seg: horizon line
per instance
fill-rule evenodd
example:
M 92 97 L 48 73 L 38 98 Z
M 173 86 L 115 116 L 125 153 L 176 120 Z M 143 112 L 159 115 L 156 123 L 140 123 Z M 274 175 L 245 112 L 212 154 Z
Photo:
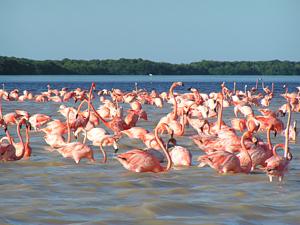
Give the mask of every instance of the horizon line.
M 272 62 L 276 61 L 283 62 L 292 62 L 299 63 L 300 61 L 286 60 L 275 59 L 265 60 L 220 60 L 208 59 L 204 59 L 196 61 L 192 61 L 187 63 L 182 62 L 176 63 L 165 61 L 158 61 L 149 59 L 139 58 L 141 57 L 135 58 L 127 58 L 121 57 L 116 59 L 114 58 L 94 58 L 90 59 L 68 58 L 67 57 L 59 59 L 39 59 L 24 57 L 10 56 L 0 55 L 0 57 L 15 58 L 20 59 L 24 59 L 36 61 L 61 61 L 65 60 L 84 61 L 89 61 L 98 60 L 103 61 L 108 60 L 112 60 L 116 61 L 124 59 L 127 60 L 137 60 L 150 61 L 156 63 L 160 63 L 179 64 L 189 64 L 197 62 L 207 61 L 220 62 Z

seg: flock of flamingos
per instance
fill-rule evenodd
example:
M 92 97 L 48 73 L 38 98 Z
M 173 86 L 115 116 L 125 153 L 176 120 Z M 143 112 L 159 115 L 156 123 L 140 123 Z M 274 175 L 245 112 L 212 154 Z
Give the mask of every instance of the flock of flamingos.
M 65 158 L 73 158 L 76 163 L 85 158 L 91 161 L 95 161 L 91 145 L 98 147 L 103 155 L 103 163 L 107 163 L 108 159 L 104 146 L 112 146 L 114 150 L 114 156 L 125 169 L 135 172 L 167 172 L 173 167 L 190 167 L 192 162 L 192 154 L 187 148 L 177 145 L 176 137 L 185 135 L 186 126 L 191 126 L 198 133 L 190 138 L 199 148 L 204 153 L 197 159 L 199 167 L 208 166 L 220 173 L 250 173 L 255 170 L 264 171 L 269 177 L 270 181 L 276 176 L 281 182 L 293 157 L 288 143 L 297 139 L 296 121 L 291 121 L 291 112 L 300 112 L 300 86 L 297 92 L 289 93 L 287 88 L 281 95 L 287 102 L 274 112 L 268 108 L 274 95 L 274 83 L 270 89 L 262 84 L 261 93 L 260 94 L 257 81 L 255 86 L 247 90 L 236 90 L 235 82 L 233 91 L 226 87 L 225 83 L 221 83 L 221 92 L 203 93 L 195 88 L 189 88 L 187 93 L 177 93 L 173 90 L 179 86 L 183 86 L 183 82 L 176 82 L 172 84 L 168 92 L 158 93 L 155 89 L 150 92 L 136 88 L 130 92 L 124 92 L 120 89 L 102 90 L 96 94 L 94 82 L 88 91 L 80 88 L 71 91 L 65 88 L 61 90 L 53 89 L 48 84 L 48 91 L 35 95 L 26 90 L 22 93 L 16 89 L 9 92 L 0 88 L 0 124 L 6 135 L 0 139 L 0 161 L 13 161 L 30 158 L 32 151 L 30 144 L 30 132 L 38 132 L 43 135 L 45 142 Z M 49 101 L 60 102 L 68 102 L 69 100 L 81 102 L 77 108 L 61 105 L 58 111 L 66 118 L 62 121 L 43 114 L 30 114 L 26 111 L 20 109 L 3 114 L 2 101 L 31 101 L 40 102 L 44 104 Z M 140 119 L 147 120 L 147 112 L 142 108 L 145 103 L 161 109 L 167 103 L 172 105 L 173 110 L 159 120 L 152 132 L 137 125 Z M 135 149 L 122 153 L 118 153 L 118 143 L 124 135 L 134 139 L 138 139 L 145 144 L 145 149 Z M 229 125 L 222 121 L 223 109 L 233 105 L 234 117 Z M 273 146 L 271 142 L 271 133 L 285 135 L 285 143 L 280 143 Z M 18 143 L 10 133 L 11 129 L 16 129 L 19 141 Z M 93 102 L 98 94 L 101 105 L 96 109 Z M 265 133 L 267 138 L 265 142 L 259 137 L 257 133 Z M 288 118 L 285 126 L 280 118 L 287 114 Z M 262 115 L 255 115 L 253 108 L 258 107 Z M 130 108 L 124 113 L 123 106 L 128 103 Z M 243 135 L 239 137 L 236 131 L 240 131 Z M 279 153 L 278 149 L 283 149 L 284 153 Z M 27 135 L 24 141 L 23 134 Z M 87 109 L 82 109 L 85 104 Z M 79 138 L 82 134 L 84 138 Z

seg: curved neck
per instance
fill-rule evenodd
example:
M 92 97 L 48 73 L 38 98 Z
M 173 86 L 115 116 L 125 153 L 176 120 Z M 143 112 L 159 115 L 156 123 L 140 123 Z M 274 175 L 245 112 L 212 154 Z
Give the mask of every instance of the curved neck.
M 180 125 L 181 123 L 181 128 L 180 132 L 178 136 L 183 136 L 184 134 L 185 129 L 185 125 L 187 121 L 187 116 L 184 112 L 181 118 L 181 122 Z
M 270 150 L 272 150 L 272 146 L 270 134 L 271 132 L 271 128 L 270 126 L 267 130 L 267 136 L 268 146 Z
M 30 138 L 29 133 L 29 129 L 30 129 L 27 125 L 26 127 L 26 140 L 25 138 L 26 145 L 29 144 Z
M 221 130 L 222 120 L 222 115 L 223 111 L 222 113 L 223 109 L 223 95 L 221 95 L 221 97 L 219 101 L 220 105 L 220 108 L 218 112 L 218 120 L 217 122 L 218 130 Z
M 96 110 L 93 105 L 94 104 L 90 104 L 90 106 L 94 112 L 97 118 L 98 117 L 108 129 L 109 127 L 110 129 L 109 122 L 103 119 Z
M 88 101 L 85 99 L 83 100 L 82 100 L 77 109 L 77 113 L 80 112 L 82 105 L 86 102 Z
M 241 147 L 242 145 L 241 151 L 244 155 L 245 154 L 249 162 L 249 164 L 244 170 L 244 172 L 248 172 L 247 173 L 251 171 L 252 164 L 252 160 L 250 155 L 247 149 L 246 148 L 245 144 L 244 141 L 245 143 L 245 138 L 249 136 L 250 133 L 251 135 L 251 132 L 247 131 L 243 134 L 243 135 L 241 139 Z
M 164 152 L 166 156 L 167 160 L 168 164 L 167 162 L 167 167 L 165 169 L 165 171 L 171 170 L 170 169 L 172 165 L 172 161 L 169 153 L 162 142 L 159 136 L 158 135 L 158 131 L 162 124 L 164 125 L 162 126 L 167 126 L 167 124 L 161 123 L 160 125 L 155 128 L 155 138 L 157 142 L 161 148 Z
M 103 158 L 102 163 L 106 163 L 107 161 L 107 156 L 106 152 L 103 148 L 103 143 L 106 138 L 103 138 L 100 143 L 99 147 L 100 149 L 101 154 L 102 152 Z
M 87 100 L 83 100 L 80 104 L 77 110 L 77 114 L 79 114 L 82 106 L 84 102 L 85 104 L 85 101 L 88 105 L 88 116 L 86 118 L 87 121 L 89 121 L 90 115 L 90 97 L 87 102 Z
M 289 131 L 291 120 L 291 107 L 289 103 L 287 103 L 288 118 L 286 127 L 285 138 L 284 156 L 286 158 L 287 158 L 289 150 Z
M 174 82 L 170 88 L 169 92 L 170 98 L 173 98 L 174 102 L 174 104 L 173 115 L 175 121 L 177 118 L 177 103 L 176 99 L 174 95 L 174 88 L 178 85 L 175 83 Z
M 70 123 L 69 119 L 70 115 L 70 109 L 68 109 L 67 116 L 67 130 L 68 134 L 67 143 L 70 143 L 71 139 L 71 134 Z
M 92 96 L 92 92 L 94 85 L 93 83 L 90 88 L 88 96 L 88 100 L 86 100 L 84 99 L 80 104 L 77 110 L 77 114 L 79 113 L 82 106 L 84 102 L 87 102 L 88 106 L 88 113 L 87 120 L 89 120 L 90 116 L 90 105 Z
M 15 160 L 19 160 L 22 159 L 25 153 L 25 147 L 23 139 L 20 131 L 22 122 L 22 121 L 23 120 L 19 121 L 19 123 L 17 127 L 17 134 L 20 140 L 20 142 L 22 146 L 22 152 L 20 156 L 16 156 Z
M 175 121 L 177 118 L 177 110 L 178 112 L 177 107 L 178 105 L 176 99 L 174 95 L 172 95 L 172 96 L 174 100 L 174 106 L 173 113 Z
M 4 118 L 3 117 L 2 108 L 2 94 L 0 97 L 0 119 Z

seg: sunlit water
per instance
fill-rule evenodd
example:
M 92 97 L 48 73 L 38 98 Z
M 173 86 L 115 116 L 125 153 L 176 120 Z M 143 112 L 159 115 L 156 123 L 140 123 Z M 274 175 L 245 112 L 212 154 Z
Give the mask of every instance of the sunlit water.
M 300 224 L 300 168 L 299 155 L 300 147 L 299 143 L 292 143 L 291 147 L 294 158 L 290 165 L 290 169 L 283 183 L 274 182 L 270 184 L 267 177 L 264 173 L 257 172 L 249 175 L 242 174 L 234 175 L 220 175 L 210 168 L 198 168 L 196 160 L 199 155 L 203 154 L 196 146 L 189 137 L 196 133 L 188 127 L 185 136 L 178 139 L 178 144 L 187 147 L 193 153 L 193 164 L 191 168 L 177 170 L 173 169 L 168 173 L 161 173 L 157 174 L 147 173 L 140 174 L 127 171 L 112 157 L 112 149 L 108 150 L 109 159 L 107 164 L 100 164 L 101 156 L 96 147 L 92 147 L 95 152 L 96 163 L 90 163 L 83 159 L 78 166 L 70 159 L 65 159 L 56 152 L 50 152 L 40 133 L 31 133 L 31 143 L 33 154 L 30 160 L 23 160 L 16 162 L 0 162 L 0 194 L 1 198 L 0 209 L 0 224 L 164 224 Z M 220 82 L 224 80 L 228 82 L 228 87 L 232 87 L 232 81 L 236 79 L 239 88 L 243 88 L 245 83 L 250 87 L 254 86 L 256 77 L 246 76 L 233 77 L 225 76 L 214 79 L 212 76 L 180 77 L 112 76 L 101 77 L 89 76 L 42 77 L 30 76 L 14 77 L 0 76 L 1 82 L 5 84 L 5 88 L 10 90 L 14 88 L 27 89 L 36 92 L 44 91 L 49 82 L 53 88 L 69 87 L 71 89 L 77 87 L 88 88 L 92 80 L 96 81 L 97 89 L 120 88 L 124 90 L 132 90 L 136 81 L 140 88 L 164 90 L 168 89 L 172 81 L 185 80 L 185 87 L 175 89 L 182 93 L 192 86 L 204 92 L 220 91 Z M 56 118 L 63 119 L 57 112 L 60 104 L 56 103 L 4 102 L 3 111 L 7 113 L 19 108 L 27 110 L 31 113 L 44 113 Z M 289 90 L 296 91 L 295 87 L 300 86 L 300 81 L 298 77 L 264 77 L 270 87 L 271 81 L 275 80 L 276 96 L 272 101 L 272 110 L 284 104 L 284 99 L 278 96 L 282 91 L 282 83 L 288 83 Z M 143 107 L 148 113 L 149 121 L 140 121 L 137 125 L 152 130 L 159 119 L 171 110 L 170 105 L 161 110 L 148 105 Z M 120 140 L 120 152 L 139 147 L 144 147 L 139 140 L 133 140 L 125 137 Z M 231 107 L 225 109 L 225 123 L 233 117 L 233 111 Z M 284 142 L 284 136 L 280 135 L 273 139 L 273 143 Z M 292 116 L 300 121 L 299 113 Z M 266 141 L 266 134 L 259 135 Z M 93 103 L 98 106 L 98 99 Z

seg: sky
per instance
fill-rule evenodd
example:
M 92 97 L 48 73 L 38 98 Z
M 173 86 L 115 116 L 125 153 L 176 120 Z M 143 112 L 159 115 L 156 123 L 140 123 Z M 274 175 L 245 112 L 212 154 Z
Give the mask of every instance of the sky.
M 283 60 L 300 61 L 300 0 L 294 0 L 136 0 L 16 0 L 0 0 L 0 55 L 30 58 L 35 59 L 61 59 L 65 58 L 78 59 L 103 59 L 138 58 L 175 63 L 186 63 L 203 60 L 239 61 L 244 60 Z

